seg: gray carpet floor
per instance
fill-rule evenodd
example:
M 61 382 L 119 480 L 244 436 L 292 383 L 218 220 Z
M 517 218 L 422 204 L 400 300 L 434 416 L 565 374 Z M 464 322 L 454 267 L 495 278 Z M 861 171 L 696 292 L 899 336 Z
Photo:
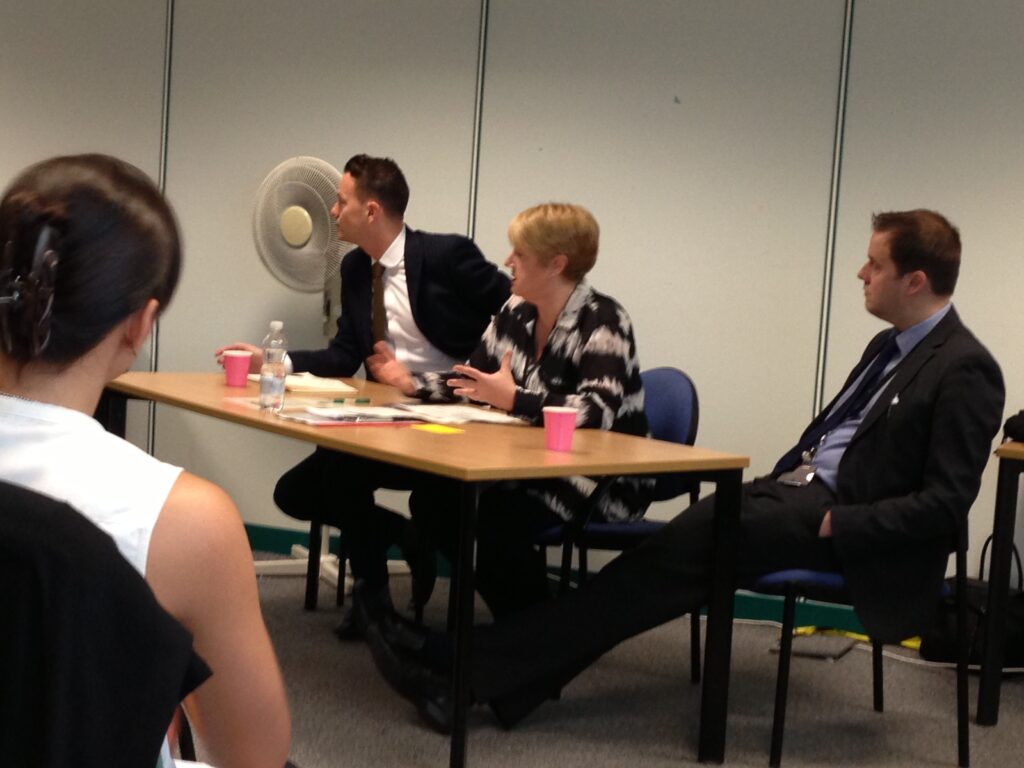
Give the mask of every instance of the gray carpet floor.
M 688 619 L 672 622 L 620 645 L 570 684 L 559 701 L 549 702 L 511 732 L 501 729 L 486 708 L 475 707 L 470 719 L 469 765 L 499 768 L 515 766 L 555 766 L 559 768 L 629 766 L 674 767 L 696 765 L 699 689 L 689 683 Z M 304 579 L 297 577 L 260 577 L 260 592 L 265 618 L 282 665 L 293 715 L 292 759 L 299 768 L 333 768 L 337 766 L 447 766 L 449 741 L 420 725 L 413 707 L 395 694 L 377 674 L 365 643 L 340 643 L 330 631 L 339 619 L 331 588 L 321 584 L 321 608 L 314 613 L 302 610 Z M 956 766 L 955 683 L 953 670 L 935 669 L 887 657 L 885 664 L 885 714 L 872 711 L 870 651 L 859 646 L 835 662 L 806 658 L 794 658 L 783 766 Z M 779 637 L 773 624 L 735 624 L 726 762 L 728 766 L 767 766 L 777 657 L 770 650 Z M 993 729 L 971 725 L 972 766 L 1024 766 L 1024 677 L 1004 678 L 1000 723 Z M 434 626 L 443 626 L 448 582 L 440 580 L 425 619 Z M 408 578 L 391 579 L 396 606 L 408 600 Z M 977 677 L 971 676 L 971 712 L 976 706 Z

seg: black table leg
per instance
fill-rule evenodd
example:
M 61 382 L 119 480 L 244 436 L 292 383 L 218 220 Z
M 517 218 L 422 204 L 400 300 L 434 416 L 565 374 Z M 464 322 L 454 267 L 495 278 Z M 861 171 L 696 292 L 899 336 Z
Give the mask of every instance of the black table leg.
M 1024 470 L 1024 461 L 1000 458 L 993 527 L 992 558 L 988 582 L 986 621 L 979 688 L 976 721 L 979 725 L 993 725 L 997 724 L 1004 649 L 1005 620 L 1007 604 L 1019 480 L 1020 473 Z
M 126 431 L 126 411 L 127 395 L 108 389 L 104 389 L 97 407 L 94 417 L 106 430 L 124 439 Z
M 720 472 L 712 477 L 716 482 L 714 529 L 714 572 L 708 609 L 698 757 L 699 762 L 723 763 L 726 734 L 734 597 L 736 582 L 736 563 L 739 526 L 742 470 Z
M 320 573 L 320 565 L 323 525 L 317 520 L 313 520 L 310 525 L 304 607 L 308 612 L 317 610 Z M 344 581 L 344 563 L 342 562 L 339 571 L 339 579 Z
M 455 632 L 456 652 L 453 674 L 452 691 L 454 706 L 453 730 L 451 735 L 450 768 L 463 768 L 466 763 L 466 724 L 469 705 L 472 650 L 472 634 L 474 619 L 474 592 L 475 538 L 477 521 L 478 487 L 475 483 L 462 483 L 460 494 L 458 555 L 452 587 L 456 592 Z

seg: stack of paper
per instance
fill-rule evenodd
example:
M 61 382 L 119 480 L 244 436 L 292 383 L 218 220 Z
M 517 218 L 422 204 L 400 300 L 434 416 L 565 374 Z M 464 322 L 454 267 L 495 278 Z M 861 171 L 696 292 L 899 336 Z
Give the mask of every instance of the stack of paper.
M 361 405 L 357 406 L 336 405 L 310 406 L 298 412 L 283 411 L 279 414 L 282 418 L 307 424 L 324 426 L 384 424 L 418 421 L 418 417 L 393 407 Z
M 396 403 L 390 406 L 350 405 L 338 404 L 306 407 L 300 411 L 285 411 L 280 414 L 282 418 L 315 425 L 394 423 L 413 421 L 422 421 L 446 425 L 463 424 L 469 422 L 483 422 L 501 424 L 525 424 L 522 420 L 499 411 L 475 406 L 452 404 L 418 404 Z
M 394 407 L 415 415 L 428 422 L 440 424 L 461 424 L 469 422 L 479 422 L 499 424 L 510 424 L 521 425 L 526 423 L 521 419 L 510 415 L 500 410 L 494 410 L 478 406 L 455 404 L 423 404 L 399 403 Z
M 357 392 L 357 389 L 337 379 L 320 377 L 307 372 L 292 374 L 286 375 L 286 390 L 293 392 L 327 394 L 351 394 Z M 258 382 L 260 378 L 259 374 L 249 374 L 248 380 Z

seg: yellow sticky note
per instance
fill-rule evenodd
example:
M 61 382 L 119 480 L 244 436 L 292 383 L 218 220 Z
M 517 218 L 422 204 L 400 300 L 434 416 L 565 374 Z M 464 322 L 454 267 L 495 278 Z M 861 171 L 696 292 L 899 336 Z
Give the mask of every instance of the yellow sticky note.
M 426 423 L 428 424 L 417 424 L 410 427 L 411 429 L 423 431 L 435 434 L 443 434 L 447 435 L 464 433 L 465 430 L 444 425 Z

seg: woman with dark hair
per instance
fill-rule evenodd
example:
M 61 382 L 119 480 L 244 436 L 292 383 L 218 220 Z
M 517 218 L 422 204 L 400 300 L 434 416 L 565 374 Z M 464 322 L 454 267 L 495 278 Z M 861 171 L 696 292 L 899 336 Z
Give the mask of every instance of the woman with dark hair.
M 105 384 L 129 368 L 176 288 L 181 260 L 179 235 L 172 211 L 155 185 L 135 167 L 106 155 L 81 155 L 49 159 L 27 169 L 10 184 L 0 201 L 0 479 L 69 503 L 112 537 L 121 553 L 146 579 L 160 603 L 193 634 L 195 648 L 215 673 L 185 701 L 186 710 L 212 763 L 221 767 L 284 766 L 290 739 L 290 720 L 280 672 L 261 616 L 251 555 L 238 511 L 221 488 L 162 462 L 106 431 L 92 417 Z

